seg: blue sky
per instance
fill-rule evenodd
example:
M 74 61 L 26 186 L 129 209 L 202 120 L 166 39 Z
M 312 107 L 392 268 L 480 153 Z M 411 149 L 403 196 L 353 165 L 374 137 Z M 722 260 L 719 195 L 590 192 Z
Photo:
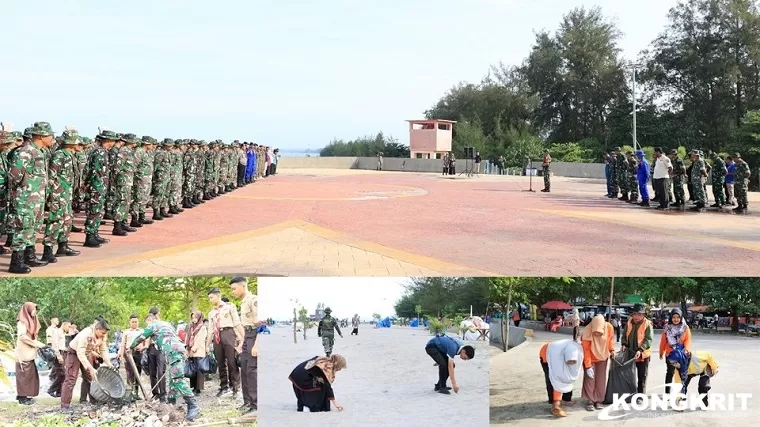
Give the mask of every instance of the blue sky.
M 665 27 L 667 11 L 677 0 L 594 0 L 442 0 L 200 1 L 28 1 L 0 0 L 3 19 L 0 36 L 3 65 L 0 69 L 0 121 L 12 122 L 21 129 L 34 121 L 50 121 L 57 133 L 70 123 L 86 135 L 93 135 L 101 125 L 117 131 L 162 137 L 257 141 L 286 149 L 319 148 L 335 137 L 349 139 L 382 131 L 408 143 L 407 119 L 420 118 L 447 90 L 460 81 L 478 82 L 493 63 L 519 64 L 529 52 L 535 30 L 557 28 L 563 14 L 575 6 L 601 6 L 605 14 L 615 19 L 625 36 L 621 46 L 626 57 L 633 58 Z

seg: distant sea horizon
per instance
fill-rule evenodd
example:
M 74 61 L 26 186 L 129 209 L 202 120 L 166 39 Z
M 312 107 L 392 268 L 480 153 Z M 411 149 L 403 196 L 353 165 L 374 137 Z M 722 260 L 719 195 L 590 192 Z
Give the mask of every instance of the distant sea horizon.
M 307 150 L 285 150 L 281 149 L 279 153 L 282 157 L 319 157 L 320 150 L 309 151 Z

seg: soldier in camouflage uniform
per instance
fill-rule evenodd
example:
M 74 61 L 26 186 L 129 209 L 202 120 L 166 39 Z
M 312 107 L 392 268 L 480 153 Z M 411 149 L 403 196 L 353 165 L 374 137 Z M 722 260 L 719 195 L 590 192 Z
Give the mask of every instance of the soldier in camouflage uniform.
M 181 207 L 182 175 L 183 171 L 182 162 L 182 148 L 185 144 L 184 140 L 176 140 L 175 145 L 170 151 L 170 169 L 169 200 L 169 212 L 175 215 L 184 211 Z
M 5 157 L 6 163 L 10 154 L 15 148 L 27 143 L 31 143 L 32 139 L 32 127 L 27 127 L 21 135 L 20 142 L 17 138 L 16 143 L 6 149 Z M 13 227 L 10 223 L 11 215 L 10 217 L 11 208 L 9 199 L 6 206 L 6 213 L 5 226 L 7 237 L 4 247 L 12 248 L 13 244 L 13 234 L 14 232 Z M 6 189 L 7 187 L 7 173 L 6 171 Z
M 182 155 L 183 168 L 182 183 L 182 197 L 181 206 L 186 209 L 190 209 L 196 207 L 192 202 L 195 189 L 194 187 L 197 171 L 195 168 L 195 145 L 198 143 L 194 140 L 190 140 L 188 144 L 185 145 Z
M 187 351 L 184 343 L 177 335 L 173 326 L 166 322 L 158 320 L 154 315 L 148 315 L 145 321 L 147 326 L 143 330 L 142 334 L 137 337 L 130 346 L 131 351 L 147 339 L 151 339 L 167 361 L 167 370 L 169 394 L 168 398 L 169 404 L 175 404 L 178 396 L 182 396 L 187 406 L 186 420 L 192 421 L 199 415 L 200 410 L 188 381 L 185 377 L 185 364 L 187 360 Z
M 215 168 L 214 170 L 216 151 L 216 141 L 210 143 L 204 154 L 204 191 L 203 200 L 210 200 L 216 197 L 215 190 L 215 183 L 214 178 Z
M 633 152 L 629 150 L 626 154 L 627 156 L 628 166 L 627 173 L 628 187 L 630 190 L 630 195 L 628 201 L 630 203 L 637 203 L 639 196 L 637 172 L 638 164 Z
M 120 149 L 124 142 L 121 139 L 122 135 L 117 133 L 118 139 L 116 142 L 108 151 L 108 166 L 109 164 L 108 187 L 106 201 L 106 207 L 105 214 L 103 219 L 108 220 L 114 220 L 114 209 L 116 202 L 116 176 L 117 172 L 116 168 L 118 155 Z
M 134 181 L 134 149 L 138 140 L 135 134 L 123 134 L 120 139 L 123 144 L 117 153 L 116 164 L 111 168 L 115 170 L 114 195 L 114 211 L 113 216 L 114 222 L 113 235 L 118 236 L 125 236 L 129 232 L 133 232 L 137 230 L 126 223 L 131 203 L 131 198 Z
M 320 321 L 318 325 L 318 336 L 322 338 L 323 347 L 327 357 L 331 355 L 333 351 L 334 341 L 334 333 L 336 330 L 340 337 L 343 338 L 337 320 L 331 316 L 331 309 L 328 307 L 324 309 L 325 315 Z
M 137 228 L 141 227 L 145 224 L 153 224 L 152 220 L 145 217 L 146 208 L 149 202 L 152 187 L 153 169 L 153 159 L 152 152 L 155 139 L 149 136 L 143 136 L 134 151 L 134 178 L 132 192 L 132 203 L 130 209 L 130 215 L 131 219 L 130 226 Z
M 12 146 L 15 141 L 16 137 L 12 132 L 12 126 L 5 124 L 0 124 L 0 148 L 0 235 L 6 234 L 6 222 L 8 201 L 7 180 L 8 160 L 7 155 Z M 7 250 L 2 246 L 0 246 L 0 255 L 5 254 Z
M 545 188 L 540 191 L 544 192 L 550 192 L 550 166 L 552 160 L 548 149 L 544 149 L 544 155 L 542 165 L 542 171 Z
M 706 205 L 706 197 L 702 180 L 707 176 L 706 166 L 704 161 L 701 157 L 699 150 L 693 150 L 691 153 L 692 167 L 690 180 L 692 184 L 692 188 L 694 193 L 694 197 L 696 204 L 691 210 L 702 211 Z
M 84 243 L 85 247 L 97 248 L 104 244 L 109 240 L 99 236 L 99 228 L 105 216 L 107 198 L 110 185 L 109 181 L 111 168 L 109 164 L 110 153 L 119 138 L 115 132 L 103 129 L 96 138 L 97 145 L 95 145 L 89 155 L 86 169 L 85 182 L 88 202 L 87 207 L 87 218 L 85 224 L 86 239 Z
M 153 187 L 152 192 L 153 220 L 161 220 L 174 216 L 168 210 L 168 198 L 169 184 L 171 177 L 171 170 L 170 151 L 174 144 L 172 139 L 166 138 L 155 151 L 154 160 L 154 172 L 152 185 Z
M 221 152 L 223 145 L 221 140 L 216 140 L 215 149 L 213 153 L 213 186 L 214 198 L 223 193 L 220 192 L 221 168 Z
M 219 156 L 219 164 L 218 168 L 219 170 L 218 193 L 221 194 L 225 194 L 227 191 L 227 177 L 229 168 L 228 162 L 227 149 L 226 145 L 222 145 L 220 148 L 218 156 Z
M 628 162 L 625 155 L 621 152 L 620 148 L 615 148 L 616 160 L 616 165 L 615 169 L 617 182 L 620 188 L 621 193 L 621 197 L 618 198 L 618 200 L 625 201 L 629 200 L 629 194 L 628 196 L 629 188 L 629 180 L 627 179 L 628 167 Z
M 52 128 L 46 122 L 36 122 L 31 131 L 32 139 L 11 151 L 8 156 L 7 189 L 8 187 L 9 214 L 8 223 L 13 233 L 12 250 L 12 255 L 9 272 L 17 274 L 26 274 L 31 271 L 30 267 L 44 266 L 48 263 L 39 259 L 35 256 L 36 232 L 43 220 L 45 199 L 47 184 L 47 165 L 44 149 L 48 149 L 53 144 L 54 136 Z
M 711 207 L 722 208 L 726 203 L 726 199 L 724 191 L 725 179 L 727 172 L 727 168 L 724 160 L 716 153 L 712 153 L 712 157 L 713 163 L 711 169 L 711 180 L 712 190 L 715 202 Z
M 672 206 L 674 207 L 678 207 L 683 210 L 685 206 L 685 195 L 683 186 L 686 178 L 686 168 L 682 159 L 678 155 L 677 150 L 673 149 L 670 154 L 673 170 L 672 183 L 675 202 Z
M 84 182 L 84 178 L 86 174 L 86 168 L 88 156 L 92 148 L 91 140 L 87 137 L 82 137 L 82 141 L 81 148 L 74 153 L 76 164 L 76 182 L 73 194 L 73 212 L 78 213 L 85 209 L 85 205 L 86 201 L 85 196 L 86 194 Z
M 57 262 L 56 256 L 77 256 L 81 252 L 71 249 L 68 245 L 69 237 L 73 220 L 73 191 L 77 183 L 78 164 L 74 152 L 81 150 L 81 139 L 78 133 L 72 129 L 67 129 L 63 134 L 59 146 L 51 155 L 48 172 L 47 217 L 43 241 L 44 249 L 42 260 L 51 263 Z M 53 254 L 53 247 L 57 243 L 57 251 Z
M 734 189 L 737 202 L 737 207 L 732 210 L 741 213 L 745 213 L 748 208 L 748 199 L 747 194 L 749 182 L 749 178 L 751 177 L 751 172 L 749 166 L 741 157 L 739 153 L 735 153 L 733 157 L 735 164 L 735 176 Z

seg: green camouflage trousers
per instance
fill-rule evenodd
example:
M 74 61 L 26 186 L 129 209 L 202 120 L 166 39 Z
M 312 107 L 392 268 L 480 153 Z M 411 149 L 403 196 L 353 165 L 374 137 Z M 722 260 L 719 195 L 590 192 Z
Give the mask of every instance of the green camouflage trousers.
M 8 233 L 13 233 L 13 240 L 12 247 L 13 251 L 23 251 L 27 247 L 36 245 L 36 234 L 38 229 L 43 225 L 44 209 L 45 189 L 38 191 L 23 191 L 18 199 L 13 201 L 14 213 L 8 217 Z
M 333 350 L 334 342 L 334 336 L 330 335 L 326 335 L 328 336 L 322 336 L 322 342 L 324 350 L 326 354 L 331 354 Z
M 738 206 L 748 207 L 748 202 L 747 191 L 749 179 L 741 179 L 737 178 L 735 182 L 734 187 L 735 195 Z
M 674 175 L 672 180 L 674 199 L 675 197 L 675 203 L 682 205 L 685 203 L 684 197 L 685 199 L 685 194 L 683 184 L 683 177 L 680 175 Z
M 150 197 L 152 182 L 152 173 L 151 175 L 135 177 L 132 193 L 132 204 L 130 209 L 130 213 L 135 214 L 144 214 L 147 206 L 150 201 Z
M 699 204 L 703 205 L 707 203 L 705 189 L 701 180 L 702 179 L 692 180 L 692 187 L 694 200 Z
M 638 199 L 639 195 L 638 188 L 638 182 L 636 174 L 628 172 L 627 174 L 628 182 L 628 187 L 630 190 L 630 199 Z
M 121 173 L 116 176 L 117 181 L 115 187 L 115 193 L 113 209 L 114 221 L 121 221 L 126 220 L 130 205 L 133 182 L 133 177 L 130 175 Z
M 185 362 L 182 358 L 181 360 L 176 361 L 169 366 L 168 377 L 168 386 L 169 390 L 168 397 L 170 399 L 176 399 L 180 396 L 187 397 L 194 397 L 193 393 L 189 385 L 189 380 L 185 378 Z M 200 372 L 198 375 L 202 375 Z
M 545 189 L 550 189 L 550 171 L 548 167 L 543 167 L 543 178 Z
M 57 243 L 64 243 L 68 242 L 73 220 L 72 206 L 69 199 L 51 201 L 49 204 L 50 209 L 45 224 L 45 228 L 43 242 L 44 246 L 52 247 Z
M 726 204 L 726 198 L 724 190 L 724 181 L 723 179 L 717 180 L 712 183 L 712 191 L 716 204 L 722 206 Z

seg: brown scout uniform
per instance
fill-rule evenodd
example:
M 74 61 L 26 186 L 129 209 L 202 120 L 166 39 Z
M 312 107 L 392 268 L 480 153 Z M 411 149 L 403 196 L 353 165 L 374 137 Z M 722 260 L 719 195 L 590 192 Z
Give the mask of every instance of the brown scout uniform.
M 69 407 L 73 397 L 73 390 L 80 372 L 82 373 L 82 381 L 80 391 L 80 402 L 86 402 L 89 394 L 90 386 L 89 374 L 87 372 L 91 366 L 97 369 L 97 359 L 102 357 L 103 363 L 107 366 L 111 366 L 110 360 L 108 360 L 108 352 L 107 335 L 98 340 L 95 336 L 94 325 L 81 330 L 70 343 L 66 351 L 66 356 L 64 361 L 65 379 L 62 387 L 61 398 L 61 406 Z
M 52 363 L 51 371 L 50 375 L 51 383 L 48 390 L 48 394 L 60 394 L 65 377 L 64 365 L 56 359 Z M 66 341 L 66 337 L 63 331 L 59 328 L 53 328 L 48 339 L 51 347 L 57 356 L 61 356 L 65 361 Z
M 218 371 L 220 379 L 220 390 L 231 388 L 235 392 L 239 391 L 240 383 L 240 372 L 237 366 L 236 357 L 236 350 L 237 344 L 243 341 L 244 332 L 237 312 L 235 306 L 230 303 L 223 303 L 218 307 L 213 309 L 209 314 L 209 331 L 207 340 L 208 344 L 214 343 L 214 354 L 218 364 Z
M 252 349 L 258 350 L 258 343 L 256 339 L 258 323 L 258 318 L 257 295 L 248 292 L 242 301 L 240 311 L 241 322 L 245 333 L 241 359 L 242 389 L 244 404 L 253 409 L 257 409 L 257 356 L 251 356 Z

